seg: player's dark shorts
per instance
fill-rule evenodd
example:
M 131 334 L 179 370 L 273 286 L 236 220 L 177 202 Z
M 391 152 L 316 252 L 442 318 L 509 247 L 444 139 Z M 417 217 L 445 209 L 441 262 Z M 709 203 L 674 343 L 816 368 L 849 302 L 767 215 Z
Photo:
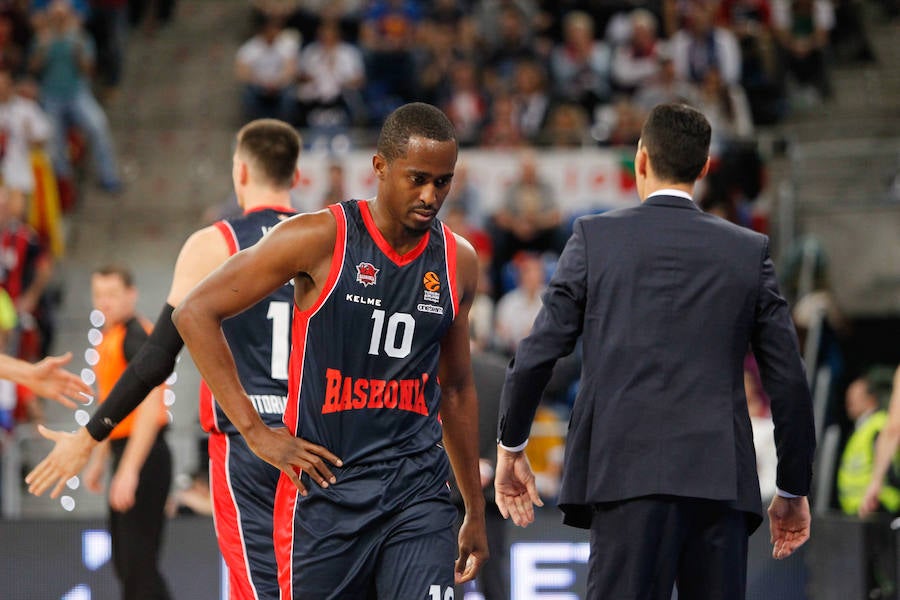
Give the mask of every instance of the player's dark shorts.
M 273 538 L 272 513 L 280 471 L 258 457 L 250 450 L 241 436 L 218 433 L 209 433 L 210 487 L 218 545 L 229 571 L 229 600 L 279 600 L 279 593 Z
M 435 461 L 435 455 L 428 451 L 425 456 L 333 470 L 338 482 L 324 491 L 304 476 L 310 495 L 301 497 L 286 475 L 280 480 L 275 515 L 275 541 L 279 565 L 279 576 L 284 600 L 411 600 L 452 599 L 457 547 L 453 527 L 457 512 L 450 502 L 445 463 Z

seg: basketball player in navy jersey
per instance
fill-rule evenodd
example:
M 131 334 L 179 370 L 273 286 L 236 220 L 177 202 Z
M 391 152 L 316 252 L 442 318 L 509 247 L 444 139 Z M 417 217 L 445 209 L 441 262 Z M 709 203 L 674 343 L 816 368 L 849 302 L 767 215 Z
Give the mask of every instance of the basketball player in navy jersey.
M 226 413 L 256 454 L 282 470 L 275 507 L 275 546 L 283 599 L 453 599 L 453 583 L 472 579 L 488 555 L 478 461 L 477 403 L 470 362 L 467 315 L 476 289 L 477 261 L 474 249 L 435 218 L 450 187 L 458 152 L 454 128 L 441 110 L 416 102 L 401 107 L 386 118 L 372 162 L 379 186 L 375 199 L 346 201 L 281 223 L 256 245 L 233 256 L 189 293 L 172 316 L 198 367 Z M 298 442 L 266 427 L 244 389 L 221 327 L 224 320 L 293 280 L 295 299 L 289 393 L 284 422 L 293 434 L 330 449 L 341 458 L 330 481 L 292 461 Z M 467 511 L 456 542 L 452 535 L 455 513 L 448 491 L 449 457 Z
M 43 435 L 57 443 L 51 453 L 26 477 L 31 492 L 38 495 L 53 487 L 52 497 L 58 495 L 67 480 L 81 471 L 93 446 L 108 436 L 112 426 L 122 420 L 151 389 L 169 377 L 183 343 L 171 320 L 171 312 L 189 290 L 231 255 L 256 243 L 270 228 L 293 215 L 288 194 L 298 179 L 297 162 L 301 145 L 298 134 L 288 124 L 273 120 L 256 120 L 239 131 L 232 172 L 235 192 L 245 215 L 218 222 L 194 233 L 185 243 L 177 259 L 169 296 L 152 334 L 90 422 L 74 434 L 41 429 Z M 200 388 L 200 423 L 209 434 L 210 474 L 214 520 L 219 546 L 229 570 L 229 591 L 231 600 L 275 600 L 279 595 L 272 531 L 273 506 L 279 470 L 253 455 L 204 383 Z M 224 334 L 231 344 L 240 378 L 262 423 L 290 436 L 281 421 L 287 392 L 288 363 L 293 287 L 286 284 L 275 289 L 254 306 L 223 324 Z M 332 477 L 322 459 L 335 463 L 338 459 L 324 448 L 297 440 L 291 460 L 302 469 L 318 473 L 324 480 Z

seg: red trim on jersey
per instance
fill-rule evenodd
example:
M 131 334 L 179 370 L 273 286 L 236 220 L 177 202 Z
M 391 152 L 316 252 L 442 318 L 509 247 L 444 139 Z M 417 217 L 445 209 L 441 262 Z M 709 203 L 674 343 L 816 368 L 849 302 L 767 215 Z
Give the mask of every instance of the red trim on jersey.
M 281 598 L 294 598 L 292 591 L 293 573 L 294 524 L 295 512 L 299 491 L 285 473 L 281 473 L 276 490 L 273 512 L 273 539 L 277 569 L 277 576 L 281 593 Z
M 222 234 L 229 249 L 229 254 L 232 255 L 238 251 L 238 244 L 236 235 L 230 224 L 226 221 L 222 220 L 223 221 L 217 221 L 214 225 Z
M 212 433 L 220 431 L 217 420 L 214 397 L 210 389 L 204 380 L 200 381 L 198 398 L 199 404 L 199 419 L 201 427 L 204 431 Z
M 389 259 L 399 266 L 404 266 L 412 262 L 422 254 L 427 246 L 430 235 L 430 230 L 425 234 L 417 245 L 404 255 L 400 255 L 387 241 L 383 236 L 377 227 L 372 216 L 368 205 L 368 201 L 360 201 L 358 204 L 360 208 L 360 212 L 368 232 L 379 248 Z
M 272 210 L 280 212 L 293 213 L 297 212 L 295 208 L 285 205 L 263 205 L 244 210 L 243 214 L 246 215 L 255 212 L 263 210 Z
M 210 433 L 208 444 L 210 462 L 209 475 L 214 524 L 218 545 L 229 572 L 229 599 L 234 600 L 257 600 L 258 597 L 249 575 L 249 566 L 240 521 L 239 511 L 233 495 L 228 471 L 229 437 L 221 433 Z
M 319 296 L 311 307 L 301 311 L 295 304 L 292 325 L 292 349 L 289 361 L 289 383 L 288 398 L 283 417 L 283 421 L 293 435 L 297 435 L 299 411 L 299 395 L 302 384 L 303 364 L 305 356 L 309 320 L 321 307 L 336 287 L 343 267 L 346 244 L 346 216 L 341 206 L 337 204 L 328 207 L 334 216 L 337 227 L 335 244 L 328 276 Z
M 454 319 L 459 311 L 460 298 L 457 279 L 457 244 L 455 236 L 448 226 L 442 223 L 444 239 L 445 256 L 448 274 L 448 284 L 450 289 L 454 314 Z

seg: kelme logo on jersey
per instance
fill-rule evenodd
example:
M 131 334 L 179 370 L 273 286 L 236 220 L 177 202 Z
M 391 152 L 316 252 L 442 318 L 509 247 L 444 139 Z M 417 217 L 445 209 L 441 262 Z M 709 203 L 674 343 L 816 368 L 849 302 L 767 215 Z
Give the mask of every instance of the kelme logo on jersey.
M 439 292 L 441 287 L 438 275 L 432 271 L 428 271 L 423 278 L 423 284 L 425 289 L 424 294 L 424 300 L 432 302 L 440 302 L 440 296 Z
M 366 262 L 362 262 L 356 266 L 357 272 L 356 282 L 363 284 L 366 287 L 376 284 L 377 274 L 380 270 L 370 263 Z

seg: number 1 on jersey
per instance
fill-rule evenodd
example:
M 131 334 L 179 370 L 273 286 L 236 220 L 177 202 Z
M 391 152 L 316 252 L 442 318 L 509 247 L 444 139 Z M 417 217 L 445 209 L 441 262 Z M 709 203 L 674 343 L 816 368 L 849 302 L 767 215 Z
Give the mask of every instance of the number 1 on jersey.
M 272 320 L 271 374 L 272 379 L 279 380 L 288 380 L 288 373 L 290 330 L 290 313 L 291 307 L 289 302 L 277 301 L 270 301 L 268 310 L 267 318 Z

